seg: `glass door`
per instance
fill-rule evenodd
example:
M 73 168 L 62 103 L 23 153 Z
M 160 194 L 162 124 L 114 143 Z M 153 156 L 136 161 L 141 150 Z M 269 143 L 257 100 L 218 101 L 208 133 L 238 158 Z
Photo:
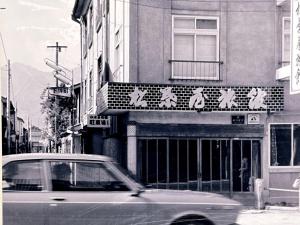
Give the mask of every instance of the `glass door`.
M 141 182 L 146 185 L 150 185 L 154 188 L 164 189 L 193 190 L 198 190 L 199 167 L 198 154 L 198 143 L 197 139 L 171 139 L 164 138 L 160 139 L 139 139 L 139 148 L 138 157 L 140 158 L 138 176 Z
M 232 140 L 232 192 L 246 192 L 253 191 L 254 179 L 261 177 L 261 169 L 260 144 L 260 140 Z
M 201 160 L 200 158 L 201 164 L 201 175 L 200 190 L 204 191 L 213 192 L 230 192 L 230 140 L 212 139 L 202 139 L 201 142 Z

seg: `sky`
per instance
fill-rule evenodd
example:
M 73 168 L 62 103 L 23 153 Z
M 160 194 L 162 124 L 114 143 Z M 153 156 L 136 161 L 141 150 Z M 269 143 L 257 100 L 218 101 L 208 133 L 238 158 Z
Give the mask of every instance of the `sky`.
M 44 59 L 49 58 L 55 61 L 55 48 L 47 48 L 47 45 L 53 45 L 57 42 L 61 45 L 66 45 L 68 48 L 59 53 L 59 64 L 69 68 L 74 68 L 80 66 L 80 27 L 78 23 L 74 22 L 71 18 L 72 10 L 76 0 L 0 0 L 0 8 L 5 7 L 5 10 L 0 10 L 0 29 L 6 52 L 7 58 L 11 60 L 11 63 L 17 62 L 32 66 L 42 71 L 48 72 L 53 70 L 45 64 Z M 6 58 L 1 45 L 0 56 L 0 66 L 6 65 Z

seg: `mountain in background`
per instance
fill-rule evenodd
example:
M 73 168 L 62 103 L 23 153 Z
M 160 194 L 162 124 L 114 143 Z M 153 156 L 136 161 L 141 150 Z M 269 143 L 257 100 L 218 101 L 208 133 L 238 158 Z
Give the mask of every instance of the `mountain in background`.
M 12 79 L 11 94 L 11 99 L 15 107 L 17 106 L 17 113 L 27 124 L 28 116 L 31 123 L 41 128 L 45 125 L 44 124 L 41 112 L 41 95 L 44 89 L 48 86 L 55 86 L 55 79 L 51 72 L 44 72 L 37 69 L 31 66 L 26 65 L 19 63 L 12 63 L 11 66 L 11 75 Z M 1 67 L 1 96 L 7 96 L 7 67 Z M 74 69 L 74 84 L 79 83 L 80 81 L 80 67 Z

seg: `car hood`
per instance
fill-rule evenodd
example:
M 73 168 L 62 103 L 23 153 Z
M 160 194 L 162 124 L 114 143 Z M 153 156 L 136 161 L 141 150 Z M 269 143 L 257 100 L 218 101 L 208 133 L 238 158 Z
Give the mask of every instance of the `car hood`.
M 159 202 L 169 204 L 167 203 L 174 204 L 184 204 L 207 205 L 214 206 L 217 208 L 234 208 L 242 205 L 241 203 L 231 199 L 223 195 L 219 194 L 204 192 L 191 191 L 187 190 L 186 191 L 168 190 L 148 189 L 144 191 L 146 192 L 141 193 L 140 197 L 149 199 L 155 202 Z

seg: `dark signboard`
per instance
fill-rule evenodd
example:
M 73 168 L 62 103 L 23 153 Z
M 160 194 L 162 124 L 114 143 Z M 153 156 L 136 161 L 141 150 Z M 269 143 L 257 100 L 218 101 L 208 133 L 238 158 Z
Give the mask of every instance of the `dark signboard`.
M 233 115 L 231 116 L 232 124 L 245 124 L 245 116 L 243 115 Z

